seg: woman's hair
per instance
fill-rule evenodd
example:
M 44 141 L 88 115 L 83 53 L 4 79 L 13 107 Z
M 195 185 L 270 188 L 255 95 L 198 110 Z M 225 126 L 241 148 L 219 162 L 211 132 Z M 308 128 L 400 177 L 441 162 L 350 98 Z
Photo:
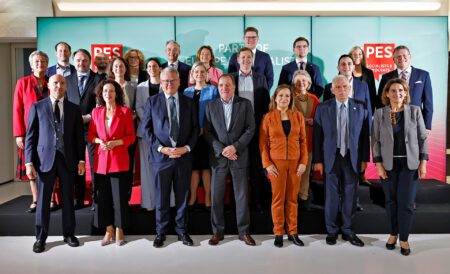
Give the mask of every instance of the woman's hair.
M 288 107 L 288 109 L 292 110 L 294 105 L 293 102 L 293 94 L 292 90 L 290 86 L 286 84 L 281 84 L 283 85 L 278 86 L 275 91 L 271 98 L 271 100 L 269 106 L 269 111 L 275 110 L 277 108 L 277 104 L 275 100 L 281 90 L 286 89 L 288 89 L 290 93 L 290 101 Z
M 156 62 L 161 69 L 161 63 L 158 58 L 154 57 L 150 57 L 152 58 L 147 59 L 145 63 L 145 68 L 147 68 L 148 64 L 152 61 Z
M 208 76 L 206 67 L 203 62 L 197 61 L 199 62 L 195 62 L 192 66 L 190 73 L 190 82 L 195 83 L 195 79 L 194 79 L 193 75 L 195 68 L 199 67 L 199 66 L 203 68 L 204 68 L 204 69 L 206 73 L 205 83 L 206 82 L 208 82 Z
M 44 58 L 46 61 L 48 66 L 49 59 L 48 55 L 45 52 L 38 50 L 35 51 L 33 51 L 29 56 L 29 63 L 31 68 L 33 68 L 33 58 L 36 56 L 40 56 Z
M 359 46 L 355 46 L 351 48 L 348 55 L 352 58 L 353 62 L 355 62 L 355 59 L 354 61 L 352 55 L 354 51 L 359 50 L 357 49 L 361 50 L 362 54 L 361 64 L 362 66 L 367 68 L 367 62 L 365 53 L 363 49 Z
M 104 100 L 102 95 L 104 86 L 108 84 L 109 84 L 113 85 L 115 90 L 116 96 L 115 101 L 116 105 L 120 106 L 124 106 L 124 92 L 120 85 L 115 80 L 109 79 L 107 79 L 102 81 L 96 86 L 95 90 L 97 97 L 97 102 L 100 106 L 104 106 L 107 104 Z
M 200 60 L 201 51 L 204 49 L 205 49 L 209 50 L 211 55 L 211 59 L 209 65 L 210 67 L 214 67 L 216 66 L 216 62 L 215 57 L 213 51 L 213 49 L 208 45 L 202 45 L 198 50 L 196 54 L 196 62 L 199 62 Z
M 408 84 L 402 79 L 398 78 L 394 78 L 394 79 L 389 80 L 383 89 L 382 95 L 381 98 L 382 103 L 386 106 L 390 104 L 390 100 L 387 96 L 387 94 L 393 84 L 398 84 L 402 85 L 403 88 L 406 93 L 406 96 L 403 103 L 406 104 L 410 104 L 410 94 Z
M 127 63 L 124 58 L 120 57 L 116 57 L 111 61 L 110 68 L 110 76 L 111 74 L 114 78 L 115 76 L 115 75 L 113 71 L 113 66 L 116 61 L 121 61 L 125 66 L 125 73 L 124 78 L 127 82 L 128 81 L 130 80 L 130 76 L 129 67 Z
M 305 76 L 309 82 L 309 84 L 307 88 L 307 91 L 309 91 L 311 87 L 312 83 L 312 80 L 310 74 L 305 70 L 298 70 L 293 73 L 292 81 L 291 85 L 294 89 L 295 85 L 295 80 L 296 76 L 301 75 Z
M 142 70 L 143 70 L 144 66 L 144 59 L 145 61 L 144 54 L 138 49 L 128 49 L 125 54 L 123 59 L 128 63 L 128 59 L 130 54 L 133 52 L 134 52 L 138 55 L 139 63 L 139 69 Z

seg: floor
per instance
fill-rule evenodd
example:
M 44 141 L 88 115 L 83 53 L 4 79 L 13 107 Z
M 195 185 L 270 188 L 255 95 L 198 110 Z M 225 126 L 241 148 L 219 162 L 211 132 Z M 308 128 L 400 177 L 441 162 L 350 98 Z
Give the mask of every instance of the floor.
M 410 237 L 412 254 L 407 257 L 401 255 L 398 248 L 393 251 L 386 250 L 384 246 L 387 235 L 359 235 L 367 246 L 360 248 L 339 240 L 337 246 L 327 246 L 323 235 L 301 235 L 301 239 L 305 242 L 306 247 L 296 247 L 286 240 L 284 248 L 274 248 L 272 235 L 254 235 L 257 247 L 249 247 L 232 235 L 215 247 L 208 245 L 209 235 L 192 237 L 195 243 L 195 247 L 187 247 L 176 241 L 176 236 L 169 236 L 164 247 L 158 250 L 152 246 L 153 236 L 126 236 L 128 243 L 123 246 L 110 245 L 105 247 L 100 247 L 100 236 L 79 236 L 81 247 L 73 248 L 65 245 L 61 237 L 54 236 L 48 238 L 46 252 L 39 254 L 32 253 L 33 237 L 0 237 L 0 265 L 2 274 L 25 273 L 67 274 L 76 273 L 177 273 L 189 274 L 216 273 L 245 273 L 272 274 L 277 272 L 282 274 L 299 273 L 368 274 L 399 273 L 417 274 L 421 273 L 432 274 L 450 274 L 450 234 L 417 234 Z M 0 186 L 0 203 L 28 193 L 27 184 L 14 183 Z

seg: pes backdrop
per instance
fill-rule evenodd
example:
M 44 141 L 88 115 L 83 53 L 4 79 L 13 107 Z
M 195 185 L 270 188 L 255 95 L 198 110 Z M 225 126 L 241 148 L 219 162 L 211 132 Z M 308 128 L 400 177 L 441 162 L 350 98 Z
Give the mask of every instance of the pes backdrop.
M 140 49 L 146 57 L 158 57 L 161 61 L 166 62 L 164 51 L 166 40 L 176 39 L 181 45 L 180 60 L 189 64 L 194 63 L 197 49 L 202 45 L 209 45 L 213 48 L 218 67 L 226 72 L 230 56 L 243 46 L 243 32 L 246 27 L 253 26 L 259 30 L 259 40 L 258 49 L 270 54 L 274 69 L 274 90 L 276 86 L 282 66 L 293 60 L 292 42 L 299 36 L 306 37 L 310 42 L 310 51 L 309 60 L 321 67 L 324 84 L 329 83 L 337 73 L 337 62 L 340 55 L 347 53 L 353 46 L 358 45 L 365 49 L 368 60 L 368 66 L 374 70 L 377 86 L 382 74 L 395 68 L 392 59 L 393 48 L 398 45 L 407 45 L 411 51 L 412 65 L 428 71 L 432 81 L 434 109 L 432 131 L 429 137 L 429 156 L 427 177 L 445 182 L 446 154 L 445 148 L 448 59 L 447 17 L 248 17 L 244 16 L 228 17 L 105 17 L 71 18 L 38 18 L 37 24 L 38 48 L 48 53 L 51 65 L 56 63 L 54 45 L 61 40 L 70 44 L 73 51 L 79 48 L 88 49 L 93 56 L 100 51 L 107 52 L 110 56 L 123 55 L 128 49 L 135 48 Z M 376 169 L 370 164 L 367 173 L 370 178 L 376 178 Z

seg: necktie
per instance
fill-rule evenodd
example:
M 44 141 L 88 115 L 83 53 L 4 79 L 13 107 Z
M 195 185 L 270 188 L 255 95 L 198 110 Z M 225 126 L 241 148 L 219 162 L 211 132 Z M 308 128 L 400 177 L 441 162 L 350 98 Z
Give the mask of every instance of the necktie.
M 299 62 L 299 70 L 304 70 L 304 64 L 306 64 L 302 61 L 303 62 Z
M 81 77 L 80 75 L 78 82 L 79 94 L 82 95 L 84 90 L 84 82 L 86 78 L 86 75 L 82 75 Z
M 400 75 L 402 80 L 406 81 L 407 83 L 407 74 L 406 76 L 407 72 L 406 71 L 402 71 Z
M 347 134 L 347 118 L 346 107 L 344 103 L 342 103 L 340 107 L 340 153 L 343 156 L 341 157 L 345 157 L 346 152 L 347 148 L 347 144 L 346 140 Z
M 178 138 L 179 132 L 179 127 L 178 123 L 176 106 L 175 101 L 175 97 L 171 96 L 170 98 L 169 96 L 170 102 L 169 101 L 170 114 L 171 124 L 170 133 L 170 137 L 176 142 Z
M 170 67 L 174 68 L 175 66 L 175 64 L 173 63 L 169 65 L 171 66 Z
M 61 115 L 59 105 L 59 100 L 55 100 L 55 108 L 54 113 L 57 123 L 61 122 L 60 121 L 60 117 Z

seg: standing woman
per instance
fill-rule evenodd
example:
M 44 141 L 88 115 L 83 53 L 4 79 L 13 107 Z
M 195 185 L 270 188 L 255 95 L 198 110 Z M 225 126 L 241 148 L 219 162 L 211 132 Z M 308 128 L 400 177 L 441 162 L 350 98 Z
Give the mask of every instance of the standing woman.
M 13 108 L 13 134 L 15 138 L 18 149 L 18 161 L 16 177 L 21 180 L 28 180 L 26 173 L 24 148 L 25 146 L 25 138 L 29 111 L 32 104 L 48 96 L 49 91 L 47 85 L 48 80 L 45 75 L 48 65 L 48 58 L 47 54 L 41 51 L 33 51 L 29 57 L 29 63 L 33 73 L 31 75 L 18 79 L 15 90 Z M 36 181 L 29 179 L 32 195 L 32 202 L 26 212 L 31 213 L 35 212 L 37 204 L 37 193 Z M 53 208 L 55 205 L 53 199 L 52 200 Z
M 272 217 L 274 225 L 274 230 L 275 238 L 274 245 L 277 247 L 283 247 L 283 236 L 285 233 L 285 224 L 287 227 L 288 239 L 298 246 L 304 246 L 303 242 L 298 237 L 297 227 L 298 203 L 298 197 L 301 176 L 305 171 L 308 162 L 307 141 L 305 126 L 305 122 L 302 113 L 293 109 L 293 100 L 291 90 L 288 85 L 280 85 L 276 89 L 269 106 L 269 112 L 264 116 L 260 131 L 260 147 L 263 167 L 267 170 L 272 186 Z
M 199 115 L 200 134 L 194 149 L 193 152 L 193 159 L 191 183 L 190 191 L 191 193 L 188 205 L 193 206 L 196 200 L 197 189 L 201 178 L 205 192 L 205 206 L 208 210 L 211 206 L 211 199 L 210 195 L 211 187 L 211 173 L 209 161 L 209 146 L 203 136 L 203 123 L 205 114 L 205 107 L 208 102 L 214 99 L 218 96 L 218 91 L 216 87 L 210 84 L 207 84 L 207 69 L 204 62 L 196 62 L 192 67 L 191 72 L 191 76 L 195 81 L 195 85 L 185 89 L 184 95 L 194 99 L 195 106 Z
M 94 172 L 98 201 L 95 212 L 94 223 L 97 227 L 106 227 L 106 233 L 100 245 L 107 245 L 113 242 L 115 237 L 117 245 L 125 245 L 123 230 L 129 223 L 128 200 L 128 185 L 129 157 L 127 147 L 134 143 L 135 139 L 135 132 L 133 123 L 132 112 L 128 107 L 124 106 L 123 91 L 119 84 L 112 80 L 103 80 L 96 88 L 98 107 L 93 110 L 88 136 L 89 143 L 97 144 L 94 160 Z
M 375 80 L 373 71 L 367 67 L 367 63 L 366 59 L 365 54 L 362 48 L 358 46 L 354 46 L 350 51 L 349 54 L 354 62 L 355 68 L 353 72 L 353 76 L 354 78 L 367 83 L 369 91 L 371 106 L 371 110 L 373 114 L 377 101 L 377 93 L 375 84 Z
M 310 170 L 312 158 L 312 148 L 313 128 L 313 124 L 316 107 L 320 102 L 318 98 L 313 94 L 309 92 L 312 84 L 312 80 L 309 74 L 306 70 L 299 70 L 294 73 L 292 82 L 293 94 L 294 108 L 302 113 L 305 121 L 305 129 L 307 138 L 308 160 L 305 171 L 302 176 L 301 180 L 299 197 L 300 199 L 300 207 L 307 210 L 310 210 L 309 190 Z
M 385 247 L 390 250 L 394 249 L 398 238 L 400 239 L 401 254 L 406 256 L 410 254 L 410 249 L 408 238 L 411 228 L 414 214 L 413 205 L 420 179 L 424 178 L 426 173 L 426 165 L 428 158 L 428 150 L 427 135 L 420 107 L 410 105 L 409 87 L 405 81 L 397 78 L 389 81 L 384 88 L 381 99 L 385 107 L 376 110 L 373 122 L 372 135 L 372 144 L 373 160 L 376 164 L 377 172 L 382 181 L 382 185 L 385 196 L 385 206 L 388 219 L 388 227 L 390 235 Z
M 124 56 L 124 59 L 128 65 L 130 71 L 129 72 L 130 79 L 129 79 L 131 82 L 135 87 L 139 84 L 147 80 L 149 78 L 148 77 L 147 73 L 143 70 L 144 68 L 144 56 L 142 52 L 138 49 L 129 49 L 131 50 L 127 50 Z
M 199 48 L 199 49 L 196 54 L 196 62 L 202 62 L 206 68 L 207 72 L 208 80 L 210 84 L 217 87 L 219 77 L 223 74 L 222 70 L 216 67 L 216 62 L 214 54 L 212 48 L 208 45 L 204 45 Z M 195 84 L 195 80 L 192 76 L 192 72 L 190 75 L 191 75 L 189 82 L 190 86 Z

